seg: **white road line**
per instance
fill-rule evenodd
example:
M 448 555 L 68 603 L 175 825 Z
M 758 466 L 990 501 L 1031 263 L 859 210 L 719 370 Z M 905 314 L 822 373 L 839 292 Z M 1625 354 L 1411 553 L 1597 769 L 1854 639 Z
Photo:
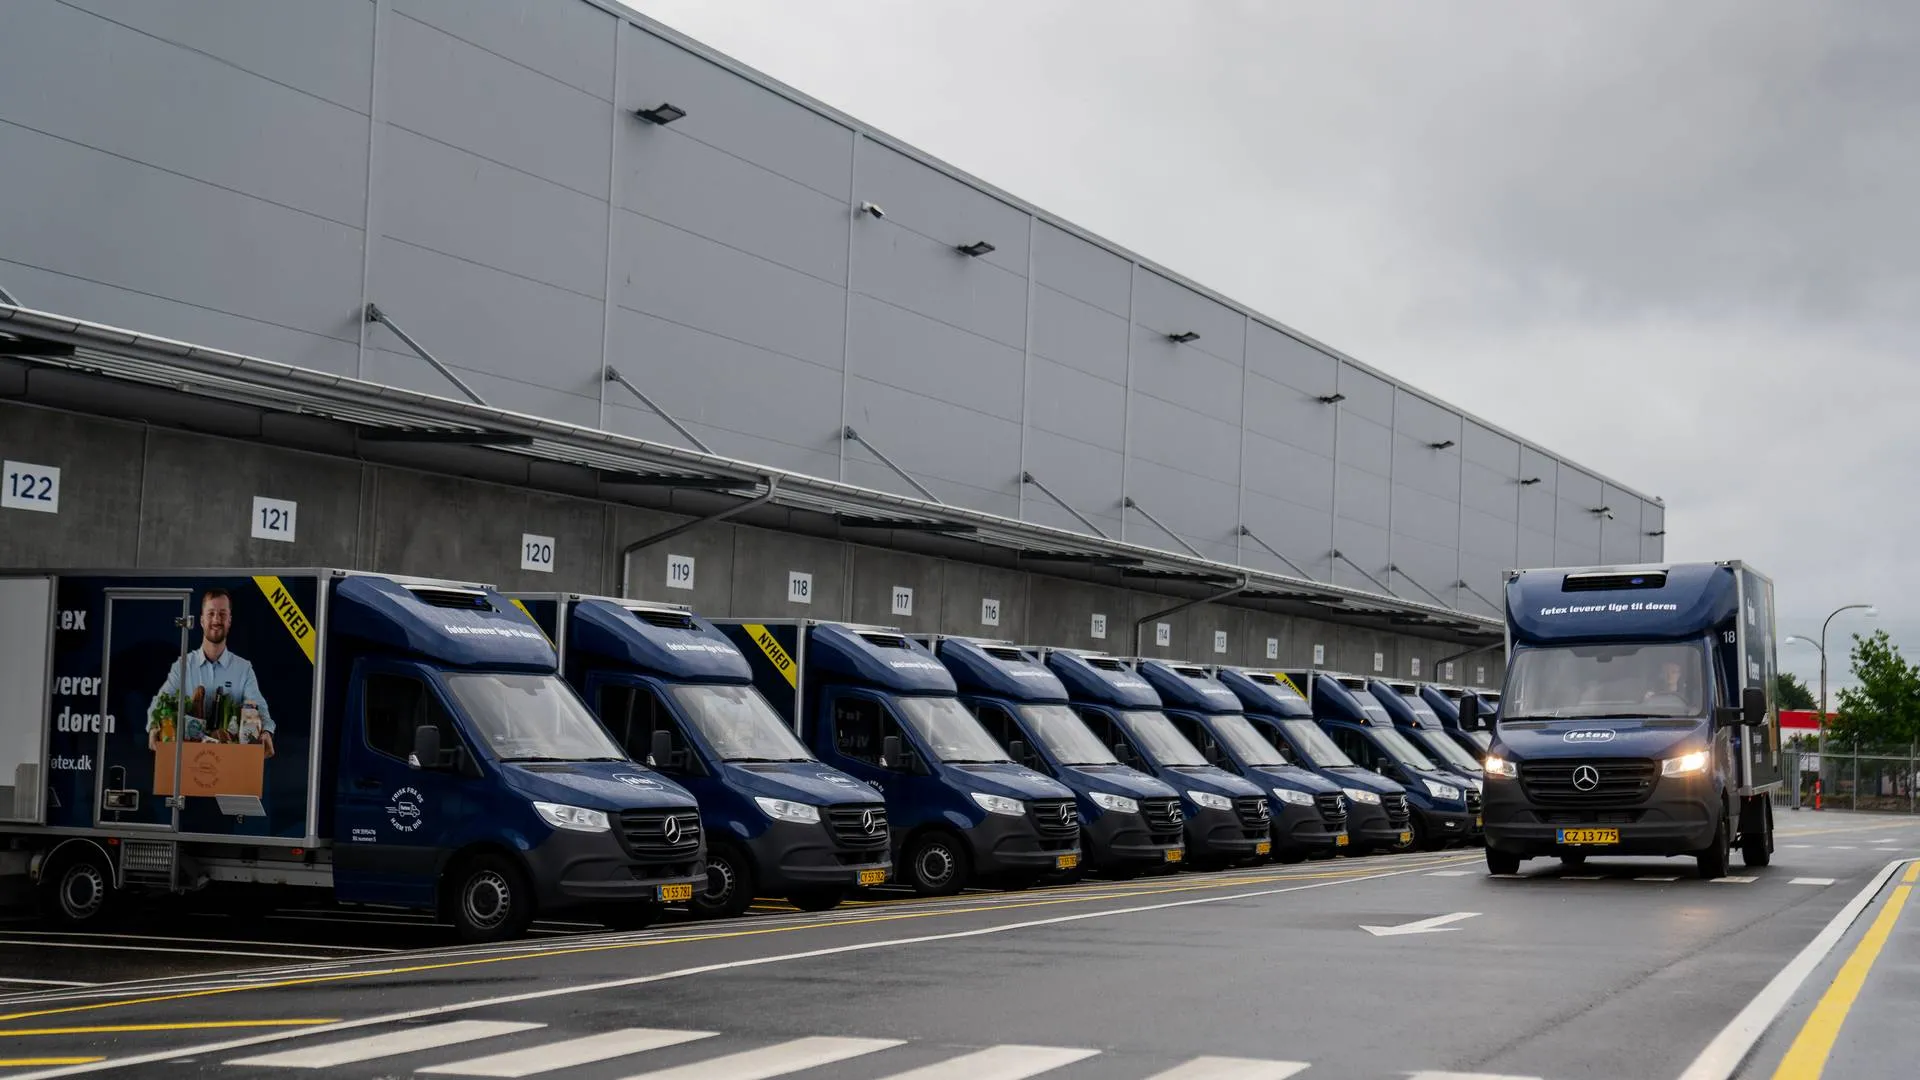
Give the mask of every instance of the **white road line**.
M 1452 1072 L 1446 1071 L 1423 1071 L 1409 1074 L 1409 1080 L 1541 1080 L 1537 1077 L 1524 1077 L 1501 1074 Z
M 1730 875 L 1712 879 L 1713 883 L 1743 884 L 1750 884 L 1756 882 L 1759 878 L 1752 876 L 1735 876 Z
M 956 931 L 848 944 L 688 967 L 651 974 L 518 993 L 360 1018 L 335 1024 L 144 1053 L 92 1063 L 53 1067 L 8 1075 L 7 1080 L 48 1080 L 225 1052 L 241 1048 L 493 1007 L 667 982 L 703 974 L 921 944 L 968 939 L 1047 926 L 1220 903 L 1231 903 L 1290 893 L 1379 881 L 1420 872 L 1432 864 L 1364 875 L 1115 908 L 1107 908 Z
M 1781 843 L 1776 846 L 1782 849 L 1810 849 L 1813 845 L 1802 843 Z
M 904 1040 L 828 1037 L 807 1037 L 685 1065 L 631 1076 L 627 1080 L 760 1080 L 827 1065 L 902 1045 Z
M 326 1068 L 436 1048 L 544 1027 L 541 1023 L 473 1020 L 463 1020 L 434 1025 L 407 1029 L 266 1055 L 228 1060 L 228 1065 L 270 1066 L 311 1069 Z
M 1475 871 L 1465 870 L 1442 870 L 1440 871 L 1431 871 L 1425 876 L 1448 877 L 1470 876 Z
M 0 976 L 0 982 L 60 987 L 77 988 L 91 987 L 98 984 L 86 982 L 39 979 Z
M 1902 859 L 1888 862 L 1860 892 L 1728 1023 L 1683 1072 L 1678 1080 L 1728 1080 L 1806 979 L 1842 939 L 1851 925 L 1898 869 L 1914 859 Z
M 1147 1080 L 1285 1080 L 1309 1068 L 1309 1063 L 1287 1061 L 1211 1056 L 1201 1056 L 1152 1076 Z
M 1596 881 L 1603 880 L 1603 875 L 1569 875 L 1563 874 L 1559 876 L 1558 880 L 1569 881 Z
M 558 1069 L 588 1064 L 713 1037 L 715 1032 L 638 1028 L 628 1028 L 477 1058 L 418 1069 L 417 1073 L 488 1077 L 520 1078 Z
M 63 942 L 6 939 L 0 939 L 0 946 L 15 946 L 39 948 L 60 948 L 142 952 L 300 960 L 312 960 L 333 959 L 301 954 L 256 952 L 250 951 L 178 948 L 170 947 L 126 945 L 105 943 Z
M 1846 850 L 1848 851 L 1856 849 L 1854 845 L 1829 845 L 1827 850 Z
M 0 932 L 8 935 L 50 937 L 190 943 L 213 945 L 268 946 L 274 947 L 328 950 L 334 952 L 371 952 L 378 953 L 403 951 L 395 948 L 384 948 L 238 939 L 222 939 L 139 934 L 33 930 L 10 928 Z M 321 955 L 312 958 L 318 960 L 331 960 L 339 957 Z
M 1837 879 L 1820 877 L 1797 877 L 1790 880 L 1789 884 L 1798 885 L 1823 886 L 1832 886 Z
M 1026 1045 L 1002 1044 L 925 1066 L 890 1075 L 880 1080 L 1023 1080 L 1099 1054 L 1099 1050 Z
M 1637 876 L 1633 880 L 1641 882 L 1673 882 L 1679 880 L 1678 875 L 1669 876 L 1655 875 L 1646 875 L 1644 876 Z

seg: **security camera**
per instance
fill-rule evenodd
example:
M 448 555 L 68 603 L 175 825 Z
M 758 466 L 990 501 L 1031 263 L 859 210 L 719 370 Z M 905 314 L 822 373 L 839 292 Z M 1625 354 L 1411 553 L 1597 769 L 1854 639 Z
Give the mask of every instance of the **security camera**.
M 876 204 L 871 202 L 863 202 L 861 205 L 861 211 L 866 213 L 877 219 L 885 218 L 886 214 L 883 208 Z
M 1603 517 L 1606 519 L 1611 520 L 1615 519 L 1615 514 L 1611 510 L 1603 511 Z

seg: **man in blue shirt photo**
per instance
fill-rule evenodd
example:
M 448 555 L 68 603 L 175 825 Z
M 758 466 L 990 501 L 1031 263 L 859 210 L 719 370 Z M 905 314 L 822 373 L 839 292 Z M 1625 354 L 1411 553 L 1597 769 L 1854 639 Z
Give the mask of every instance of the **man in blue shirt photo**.
M 274 756 L 274 723 L 250 663 L 226 648 L 232 622 L 232 598 L 227 589 L 212 587 L 203 594 L 200 622 L 202 633 L 202 646 L 187 655 L 184 665 L 170 666 L 166 680 L 148 708 L 149 746 L 157 751 L 163 730 L 158 715 L 161 696 L 175 694 L 176 738 L 186 739 L 193 735 L 187 730 L 189 713 L 200 717 L 221 692 L 240 705 L 243 725 L 251 722 L 250 712 L 258 714 L 259 736 L 267 757 Z M 207 741 L 220 741 L 222 733 L 210 725 L 202 730 L 199 737 Z M 200 700 L 200 709 L 194 709 L 196 695 Z

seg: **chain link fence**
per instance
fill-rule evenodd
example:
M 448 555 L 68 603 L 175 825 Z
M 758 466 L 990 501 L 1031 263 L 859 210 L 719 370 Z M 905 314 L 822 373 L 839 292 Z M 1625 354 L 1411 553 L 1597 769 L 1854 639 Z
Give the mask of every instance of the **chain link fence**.
M 1916 800 L 1917 776 L 1920 772 L 1920 747 L 1909 747 L 1903 752 L 1836 752 L 1831 746 L 1825 755 L 1813 750 L 1784 750 L 1787 783 L 1773 796 L 1776 807 L 1817 808 L 1914 814 L 1920 812 L 1920 801 Z

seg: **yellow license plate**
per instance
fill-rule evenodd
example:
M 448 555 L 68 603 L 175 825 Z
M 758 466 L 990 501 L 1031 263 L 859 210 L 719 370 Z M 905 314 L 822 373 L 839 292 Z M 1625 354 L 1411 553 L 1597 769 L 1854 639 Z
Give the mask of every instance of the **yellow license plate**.
M 1169 849 L 1164 852 L 1164 861 L 1168 863 L 1174 863 L 1181 862 L 1184 854 L 1183 849 L 1174 848 L 1176 849 Z
M 1620 843 L 1618 828 L 1564 828 L 1557 830 L 1557 843 L 1571 845 L 1611 845 Z
M 1350 842 L 1350 837 L 1346 834 L 1342 833 L 1337 835 L 1335 841 L 1335 847 L 1341 847 L 1348 846 Z
M 858 885 L 863 887 L 882 884 L 887 880 L 888 872 L 883 869 L 860 870 L 858 877 Z
M 1261 841 L 1256 844 L 1255 854 L 1260 855 L 1265 855 L 1270 853 L 1271 849 L 1271 841 Z
M 691 883 L 661 885 L 657 887 L 657 899 L 662 902 L 691 901 L 693 896 L 693 887 Z
M 1483 827 L 1484 825 L 1483 817 L 1479 815 L 1476 815 L 1475 823 L 1476 827 Z
M 1072 869 L 1078 866 L 1080 859 L 1078 854 L 1067 854 L 1056 857 L 1056 869 Z
M 1399 833 L 1399 842 L 1403 844 L 1410 843 L 1412 839 L 1412 835 L 1410 831 L 1403 831 Z

